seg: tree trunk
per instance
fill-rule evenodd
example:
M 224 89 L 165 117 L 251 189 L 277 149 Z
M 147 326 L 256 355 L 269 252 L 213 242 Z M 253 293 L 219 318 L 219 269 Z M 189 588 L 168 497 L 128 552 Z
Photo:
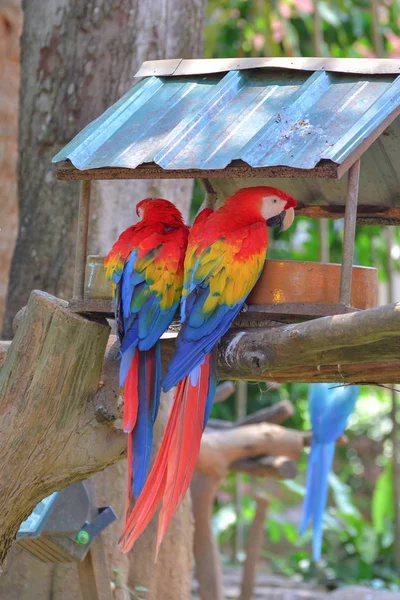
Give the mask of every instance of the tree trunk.
M 3 335 L 10 338 L 12 316 L 25 304 L 32 289 L 42 289 L 62 298 L 71 297 L 78 195 L 78 183 L 60 184 L 55 179 L 55 170 L 51 162 L 53 155 L 88 123 L 98 116 L 134 84 L 133 75 L 144 60 L 179 57 L 198 57 L 201 53 L 205 0 L 99 0 L 95 3 L 66 0 L 26 0 L 22 47 L 19 148 L 20 156 L 18 175 L 20 228 L 12 264 Z M 164 194 L 179 202 L 183 196 L 188 201 L 192 182 L 171 182 L 153 184 L 146 182 L 106 182 L 96 186 L 92 218 L 94 224 L 91 248 L 95 252 L 108 250 L 110 240 L 133 219 L 135 201 L 146 195 Z
M 98 0 L 94 3 L 68 0 L 25 0 L 25 22 L 22 40 L 22 74 L 20 124 L 20 159 L 18 176 L 20 219 L 20 228 L 12 265 L 3 335 L 10 339 L 12 317 L 25 304 L 32 288 L 39 288 L 64 298 L 71 297 L 78 195 L 77 183 L 56 183 L 51 157 L 81 129 L 99 115 L 134 84 L 133 75 L 144 60 L 180 57 L 200 57 L 202 49 L 202 31 L 206 0 Z M 122 555 L 116 545 L 121 529 L 120 521 L 114 524 L 103 533 L 115 575 L 115 598 L 127 598 L 126 586 L 140 585 L 150 589 L 145 598 L 184 599 L 190 596 L 192 520 L 188 498 L 177 514 L 163 545 L 157 566 L 153 565 L 153 523 L 129 556 Z M 175 201 L 187 218 L 192 186 L 190 181 L 120 181 L 94 184 L 89 252 L 94 254 L 107 252 L 121 230 L 134 221 L 134 204 L 145 196 L 163 196 Z M 74 600 L 80 598 L 76 566 L 66 565 L 42 565 L 15 546 L 0 584 L 0 597 L 23 600 L 40 599 Z M 121 462 L 95 477 L 98 504 L 112 504 L 119 515 L 123 515 L 123 500 L 125 493 L 125 465 Z M 158 442 L 167 417 L 168 404 L 163 397 L 156 435 Z
M 1 210 L 0 261 L 0 331 L 2 324 L 7 291 L 7 284 L 11 260 L 17 234 L 18 224 L 18 210 L 16 176 L 17 160 L 18 93 L 19 89 L 19 40 L 22 27 L 22 11 L 17 0 L 0 0 L 0 160 L 0 188 Z

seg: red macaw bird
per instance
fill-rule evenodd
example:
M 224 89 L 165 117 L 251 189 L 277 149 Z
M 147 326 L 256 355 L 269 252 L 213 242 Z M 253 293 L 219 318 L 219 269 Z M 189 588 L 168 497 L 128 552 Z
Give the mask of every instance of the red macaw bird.
M 112 281 L 115 305 L 115 315 L 121 355 L 120 376 L 120 387 L 124 386 L 124 431 L 128 433 L 128 469 L 126 519 L 129 513 L 133 492 L 137 497 L 143 488 L 149 465 L 153 439 L 153 427 L 158 411 L 161 389 L 161 373 L 160 338 L 170 324 L 178 308 L 182 291 L 185 253 L 189 229 L 184 223 L 180 211 L 168 200 L 147 198 L 138 203 L 136 211 L 141 220 L 123 232 L 105 259 L 106 277 Z
M 267 226 L 279 226 L 281 230 L 287 229 L 293 221 L 296 201 L 283 191 L 270 187 L 262 186 L 242 189 L 227 199 L 224 205 L 214 212 L 200 213 L 190 232 L 185 260 L 185 269 L 181 308 L 182 326 L 177 338 L 177 345 L 163 381 L 163 388 L 166 392 L 178 384 L 173 406 L 159 451 L 142 492 L 125 527 L 122 537 L 122 551 L 127 552 L 147 526 L 162 499 L 163 503 L 159 518 L 157 552 L 176 507 L 182 500 L 189 486 L 197 461 L 202 433 L 207 421 L 214 397 L 216 384 L 216 353 L 214 349 L 218 341 L 229 328 L 261 274 L 266 255 L 268 237 Z

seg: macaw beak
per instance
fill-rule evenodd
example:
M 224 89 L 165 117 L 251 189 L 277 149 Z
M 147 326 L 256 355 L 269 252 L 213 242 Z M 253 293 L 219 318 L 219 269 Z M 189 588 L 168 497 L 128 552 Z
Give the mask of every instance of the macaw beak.
M 285 231 L 292 225 L 294 218 L 294 211 L 293 207 L 283 211 L 278 215 L 267 220 L 267 227 L 279 227 L 279 232 Z

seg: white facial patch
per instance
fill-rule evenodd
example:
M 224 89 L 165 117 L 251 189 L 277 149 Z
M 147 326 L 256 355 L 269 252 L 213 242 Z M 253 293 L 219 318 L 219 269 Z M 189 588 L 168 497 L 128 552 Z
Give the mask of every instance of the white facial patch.
M 283 211 L 286 203 L 285 201 L 275 196 L 269 196 L 262 199 L 262 215 L 265 220 L 269 220 L 268 219 L 278 215 Z

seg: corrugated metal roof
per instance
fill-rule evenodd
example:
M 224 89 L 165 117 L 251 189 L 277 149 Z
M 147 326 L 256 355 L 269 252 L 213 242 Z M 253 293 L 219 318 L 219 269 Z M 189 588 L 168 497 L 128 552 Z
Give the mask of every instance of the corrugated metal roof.
M 224 74 L 170 77 L 150 77 L 143 79 L 100 117 L 85 128 L 54 158 L 54 162 L 69 159 L 75 167 L 82 170 L 103 167 L 125 167 L 133 169 L 144 163 L 154 163 L 167 170 L 205 169 L 222 170 L 234 160 L 241 160 L 254 168 L 280 165 L 302 169 L 311 169 L 323 160 L 340 165 L 353 154 L 364 152 L 378 134 L 393 120 L 400 110 L 400 77 L 393 74 L 370 75 L 315 71 L 257 69 L 253 70 L 234 70 Z M 385 137 L 379 146 L 386 155 Z M 398 135 L 400 124 L 393 130 Z

